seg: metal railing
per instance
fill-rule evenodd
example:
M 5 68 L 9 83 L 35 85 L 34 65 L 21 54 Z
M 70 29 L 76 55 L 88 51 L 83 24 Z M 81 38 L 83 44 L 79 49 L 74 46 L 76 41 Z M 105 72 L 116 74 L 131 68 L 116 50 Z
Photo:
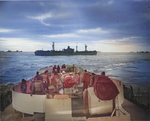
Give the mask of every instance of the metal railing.
M 132 86 L 130 86 L 130 88 L 125 86 L 124 84 L 123 88 L 124 86 L 124 97 L 128 100 L 134 103 L 135 104 L 145 107 L 147 107 L 148 108 L 150 104 L 150 96 L 149 92 L 141 92 L 139 87 L 138 86 L 138 91 L 136 92 L 134 92 Z

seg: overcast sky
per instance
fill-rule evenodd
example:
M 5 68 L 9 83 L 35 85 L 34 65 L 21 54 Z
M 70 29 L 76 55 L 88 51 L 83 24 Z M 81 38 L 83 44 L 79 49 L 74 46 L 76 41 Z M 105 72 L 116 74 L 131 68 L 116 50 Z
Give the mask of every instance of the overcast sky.
M 69 46 L 72 48 L 76 49 L 76 45 L 78 45 L 78 50 L 84 50 L 86 44 L 88 50 L 95 50 L 105 52 L 113 52 L 150 51 L 150 1 L 142 0 L 48 0 L 44 2 L 39 0 L 17 1 L 0 1 L 0 50 L 6 51 L 9 50 L 15 51 L 16 50 L 28 51 L 43 50 L 52 50 L 52 42 L 55 42 L 55 50 L 61 50 Z

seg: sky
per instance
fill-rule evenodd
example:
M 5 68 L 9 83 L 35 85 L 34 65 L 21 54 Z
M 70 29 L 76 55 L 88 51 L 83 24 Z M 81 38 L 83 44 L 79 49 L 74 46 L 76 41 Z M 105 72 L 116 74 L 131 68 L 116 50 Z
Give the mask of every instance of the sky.
M 87 50 L 95 50 L 103 52 L 127 52 L 146 51 L 150 51 L 150 0 L 43 0 L 25 0 L 27 1 L 21 0 L 14 1 L 12 0 L 2 0 L 0 3 L 0 51 L 8 51 L 6 50 L 16 51 L 17 50 L 27 52 L 33 52 L 37 50 L 52 50 L 52 42 L 56 43 L 55 44 L 55 50 L 61 50 L 69 46 L 76 50 L 76 46 L 78 46 L 78 51 L 82 51 L 85 50 L 85 43 L 87 46 Z

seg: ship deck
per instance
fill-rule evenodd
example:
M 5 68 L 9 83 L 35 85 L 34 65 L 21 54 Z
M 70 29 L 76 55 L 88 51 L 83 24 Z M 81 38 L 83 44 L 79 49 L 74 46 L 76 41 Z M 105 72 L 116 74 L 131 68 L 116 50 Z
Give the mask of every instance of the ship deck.
M 150 116 L 149 113 L 150 109 L 144 109 L 144 108 L 137 105 L 131 102 L 126 99 L 124 99 L 124 101 L 122 105 L 123 108 L 129 113 L 131 117 L 131 121 L 148 121 L 150 120 Z M 86 121 L 86 117 L 88 117 L 88 116 L 84 109 L 83 98 L 81 94 L 80 96 L 72 98 L 71 100 L 72 110 L 72 117 L 77 121 Z M 12 106 L 13 105 L 9 105 L 5 110 L 6 111 L 2 112 L 2 121 L 10 121 L 8 120 L 12 117 L 12 121 L 30 121 L 34 119 L 34 116 L 33 115 L 23 114 L 22 116 L 22 113 L 17 111 L 12 111 L 14 110 Z M 82 87 L 78 87 L 79 91 L 82 91 Z M 108 114 L 109 117 L 112 114 Z M 24 116 L 26 117 L 23 117 Z M 9 119 L 8 118 L 9 116 Z
M 150 121 L 150 116 L 148 110 L 146 110 L 141 107 L 134 104 L 126 99 L 125 99 L 123 104 L 122 105 L 123 108 L 129 113 L 131 117 L 131 121 Z M 78 99 L 74 99 L 76 98 L 72 99 L 72 117 L 83 117 L 85 116 L 86 118 L 86 115 L 84 111 L 82 103 L 83 103 L 83 99 L 82 98 Z
M 148 109 L 144 109 L 144 108 L 133 103 L 126 99 L 124 99 L 124 101 L 122 105 L 123 108 L 129 113 L 131 117 L 131 121 L 150 121 L 150 108 Z M 83 98 L 81 97 L 77 98 L 72 98 L 72 117 L 88 117 L 88 116 L 85 111 L 84 109 Z M 79 91 L 83 91 L 82 90 L 81 86 L 79 89 L 78 87 Z M 106 114 L 108 115 L 104 115 L 106 116 L 110 116 L 112 114 Z
M 149 109 L 144 109 L 144 108 L 133 103 L 126 99 L 124 99 L 124 101 L 122 105 L 123 108 L 129 113 L 131 117 L 131 121 L 150 121 L 150 106 Z M 81 97 L 77 98 L 72 98 L 72 117 L 88 117 L 88 116 L 85 111 L 84 109 L 83 98 Z M 80 90 L 78 91 L 82 91 L 82 87 L 77 88 Z M 106 114 L 108 115 L 103 115 L 105 116 L 109 116 L 112 114 Z

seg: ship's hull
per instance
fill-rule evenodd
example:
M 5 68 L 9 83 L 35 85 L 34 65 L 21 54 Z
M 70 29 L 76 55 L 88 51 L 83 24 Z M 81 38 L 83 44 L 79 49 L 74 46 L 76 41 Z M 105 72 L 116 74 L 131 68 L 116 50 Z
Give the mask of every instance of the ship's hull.
M 35 51 L 35 55 L 38 56 L 54 56 L 67 55 L 97 55 L 97 51 L 79 51 L 71 53 L 67 52 L 59 51 L 46 51 L 38 50 L 40 51 Z

